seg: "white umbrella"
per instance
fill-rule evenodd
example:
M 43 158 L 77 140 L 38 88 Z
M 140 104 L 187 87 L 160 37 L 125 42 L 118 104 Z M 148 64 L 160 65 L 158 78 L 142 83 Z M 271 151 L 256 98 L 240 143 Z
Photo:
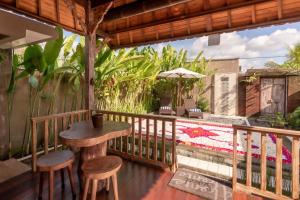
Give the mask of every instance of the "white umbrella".
M 158 76 L 158 77 L 175 78 L 196 78 L 198 79 L 203 77 L 206 75 L 200 74 L 196 72 L 191 71 L 184 68 L 178 68 L 176 69 L 160 73 Z
M 171 78 L 178 78 L 181 80 L 178 83 L 179 83 L 178 88 L 179 91 L 178 106 L 181 106 L 181 81 L 182 78 L 189 79 L 194 79 L 192 78 L 199 79 L 205 77 L 205 75 L 185 69 L 186 68 L 178 68 L 176 69 L 160 73 L 158 76 L 158 77 Z

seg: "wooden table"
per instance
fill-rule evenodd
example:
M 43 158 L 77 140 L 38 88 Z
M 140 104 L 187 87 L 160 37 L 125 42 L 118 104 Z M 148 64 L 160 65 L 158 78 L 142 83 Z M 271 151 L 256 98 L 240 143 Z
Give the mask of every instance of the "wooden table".
M 60 133 L 60 137 L 63 144 L 68 146 L 80 148 L 82 154 L 81 154 L 83 161 L 87 160 L 92 159 L 106 155 L 107 145 L 108 140 L 122 136 L 128 136 L 131 132 L 131 126 L 129 123 L 123 122 L 108 121 L 104 121 L 102 128 L 94 128 L 91 121 L 82 121 L 84 122 L 75 123 L 71 125 L 69 129 Z
M 123 136 L 128 136 L 131 132 L 132 127 L 129 123 L 123 122 L 108 121 L 104 121 L 102 128 L 94 128 L 91 121 L 84 121 L 72 124 L 69 129 L 64 131 L 59 134 L 63 144 L 71 147 L 80 148 L 80 158 L 78 171 L 81 177 L 81 167 L 82 163 L 86 161 L 91 159 L 95 159 L 106 155 L 107 151 L 107 142 L 108 140 Z

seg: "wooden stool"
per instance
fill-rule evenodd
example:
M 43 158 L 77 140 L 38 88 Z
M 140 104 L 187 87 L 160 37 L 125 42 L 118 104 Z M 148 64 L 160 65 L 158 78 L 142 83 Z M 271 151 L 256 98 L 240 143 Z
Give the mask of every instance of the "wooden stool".
M 113 188 L 114 192 L 115 200 L 118 200 L 117 172 L 120 168 L 122 164 L 122 159 L 116 156 L 105 156 L 103 157 L 92 160 L 87 161 L 82 165 L 82 169 L 84 174 L 84 176 L 86 179 L 84 189 L 83 200 L 86 200 L 90 181 L 92 180 L 93 182 L 92 186 L 91 199 L 94 200 L 96 199 L 97 185 L 99 180 L 103 180 L 107 179 L 106 189 L 108 192 L 109 188 L 109 178 L 112 177 Z
M 72 151 L 68 150 L 62 150 L 64 151 L 59 151 L 51 152 L 48 154 L 41 156 L 37 161 L 37 169 L 40 173 L 39 194 L 39 199 L 42 199 L 43 185 L 43 174 L 46 172 L 50 173 L 49 174 L 49 200 L 53 200 L 54 188 L 54 172 L 59 170 L 61 171 L 62 187 L 63 189 L 64 187 L 64 168 L 67 168 L 68 173 L 72 191 L 73 197 L 75 199 L 76 195 L 75 189 L 74 180 L 72 172 L 72 163 L 74 162 L 75 158 L 75 157 Z

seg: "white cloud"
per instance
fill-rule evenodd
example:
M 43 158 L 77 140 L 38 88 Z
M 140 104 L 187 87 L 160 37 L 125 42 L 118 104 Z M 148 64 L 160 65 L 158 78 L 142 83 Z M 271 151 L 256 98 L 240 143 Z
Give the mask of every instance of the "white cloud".
M 277 30 L 269 35 L 263 35 L 251 38 L 243 37 L 236 32 L 227 33 L 221 34 L 221 40 L 220 45 L 216 46 L 207 46 L 207 37 L 202 37 L 195 40 L 192 45 L 190 54 L 193 58 L 199 51 L 203 51 L 204 55 L 208 58 L 212 59 L 223 58 L 238 58 L 261 57 L 275 56 L 282 55 L 286 55 L 288 51 L 288 48 L 292 48 L 296 43 L 300 42 L 300 31 L 293 29 L 287 29 L 283 30 Z M 270 60 L 270 58 L 266 59 L 241 59 L 240 64 L 244 69 L 244 70 L 250 67 L 262 67 L 264 63 Z M 284 60 L 281 58 L 274 58 L 273 61 L 277 62 L 281 62 Z

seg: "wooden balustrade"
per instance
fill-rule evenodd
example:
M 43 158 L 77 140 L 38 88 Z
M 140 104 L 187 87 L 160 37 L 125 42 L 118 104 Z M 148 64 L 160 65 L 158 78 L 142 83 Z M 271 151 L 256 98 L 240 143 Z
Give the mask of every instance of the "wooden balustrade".
M 154 115 L 146 115 L 126 113 L 107 111 L 95 111 L 103 113 L 106 120 L 125 121 L 132 124 L 132 130 L 134 130 L 130 136 L 116 138 L 109 142 L 108 149 L 110 153 L 116 154 L 130 160 L 140 161 L 145 163 L 159 166 L 165 168 L 169 167 L 174 171 L 176 167 L 176 133 L 175 129 L 176 123 L 176 118 L 174 117 Z M 36 169 L 37 151 L 42 151 L 46 154 L 52 149 L 57 150 L 60 145 L 58 134 L 65 129 L 71 124 L 78 121 L 90 119 L 90 115 L 91 111 L 86 110 L 77 111 L 57 114 L 46 116 L 36 117 L 31 119 L 32 131 L 32 168 L 34 172 Z M 153 125 L 153 130 L 149 127 Z M 166 130 L 167 124 L 169 129 Z M 167 130 L 170 134 L 166 134 Z
M 274 199 L 299 199 L 299 144 L 300 132 L 291 130 L 269 128 L 259 127 L 253 127 L 245 126 L 233 125 L 234 130 L 233 139 L 233 180 L 232 182 L 233 186 L 233 190 L 239 190 L 252 193 L 269 198 Z M 292 194 L 289 196 L 283 195 L 282 191 L 283 181 L 282 177 L 283 173 L 283 155 L 282 151 L 283 143 L 283 137 L 287 136 L 292 139 L 292 161 L 291 165 L 292 169 L 292 174 L 291 178 L 292 186 Z M 272 134 L 276 137 L 276 141 L 275 180 L 275 190 L 273 191 L 267 189 L 267 140 L 268 134 Z M 247 142 L 246 149 L 247 147 L 246 162 L 246 184 L 238 183 L 237 171 L 238 169 L 237 153 L 238 137 L 240 130 L 247 134 Z M 261 145 L 260 168 L 260 186 L 259 188 L 252 186 L 252 139 L 253 133 L 260 134 L 261 141 Z
M 165 168 L 170 167 L 173 172 L 176 168 L 176 118 L 169 116 L 153 115 L 145 114 L 147 115 L 127 113 L 108 111 L 99 110 L 98 112 L 103 113 L 106 120 L 111 120 L 122 121 L 123 117 L 128 122 L 132 124 L 132 134 L 124 138 L 113 139 L 113 140 L 108 142 L 108 149 L 110 153 L 116 154 L 130 160 L 138 161 L 143 162 L 149 164 L 156 165 Z M 166 132 L 170 133 L 167 136 Z M 167 125 L 169 129 L 166 129 Z
M 80 111 L 75 111 L 57 114 L 49 115 L 47 116 L 35 117 L 31 119 L 31 123 L 32 137 L 31 136 L 32 169 L 35 173 L 36 169 L 37 151 L 42 150 L 44 154 L 48 153 L 49 149 L 57 150 L 59 146 L 59 139 L 58 135 L 60 131 L 64 130 L 71 124 L 78 121 L 90 119 L 90 110 L 78 110 Z M 42 143 L 43 148 L 38 148 L 38 143 Z M 43 142 L 39 142 L 40 138 Z M 42 127 L 45 129 L 38 129 Z

